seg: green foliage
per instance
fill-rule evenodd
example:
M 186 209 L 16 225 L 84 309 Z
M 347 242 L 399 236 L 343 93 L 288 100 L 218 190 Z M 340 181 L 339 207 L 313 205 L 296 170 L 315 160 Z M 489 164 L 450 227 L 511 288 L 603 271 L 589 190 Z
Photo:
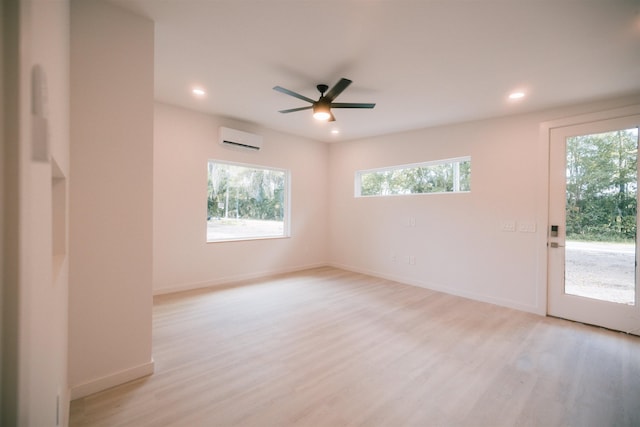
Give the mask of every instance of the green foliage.
M 567 237 L 578 240 L 615 241 L 636 240 L 637 191 L 637 154 L 638 134 L 636 128 L 599 134 L 572 137 L 567 139 L 566 192 L 566 215 Z
M 284 217 L 285 201 L 285 172 L 276 170 L 253 168 L 210 161 L 208 167 L 209 171 L 207 209 L 208 217 L 223 218 L 272 220 L 282 221 Z
M 469 160 L 461 162 L 452 162 L 403 168 L 391 169 L 368 172 L 361 175 L 361 196 L 399 195 L 427 193 L 453 192 L 457 174 L 459 186 L 458 191 L 470 191 L 470 182 L 471 164 Z

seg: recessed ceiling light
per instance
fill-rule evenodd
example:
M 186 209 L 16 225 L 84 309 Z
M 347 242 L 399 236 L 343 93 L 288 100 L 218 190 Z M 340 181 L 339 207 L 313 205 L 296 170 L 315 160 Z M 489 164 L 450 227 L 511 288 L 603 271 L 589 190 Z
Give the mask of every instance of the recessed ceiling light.
M 193 91 L 192 92 L 195 96 L 202 97 L 206 95 L 206 91 L 204 89 L 200 88 L 195 88 L 191 90 Z
M 337 129 L 334 129 L 330 131 L 332 132 L 330 133 L 334 134 L 338 134 L 341 132 Z
M 517 91 L 510 93 L 509 96 L 508 95 L 509 99 L 514 100 L 520 99 L 525 97 L 525 93 L 521 91 Z

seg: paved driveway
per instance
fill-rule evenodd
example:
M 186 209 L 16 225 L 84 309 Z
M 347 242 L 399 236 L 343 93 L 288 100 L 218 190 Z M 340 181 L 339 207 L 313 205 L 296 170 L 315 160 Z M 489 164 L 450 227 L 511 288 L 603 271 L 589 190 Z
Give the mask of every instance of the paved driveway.
M 635 245 L 631 244 L 592 242 L 585 242 L 567 241 L 565 251 L 565 289 L 567 293 L 627 304 L 633 304 L 635 297 L 634 291 L 635 283 Z

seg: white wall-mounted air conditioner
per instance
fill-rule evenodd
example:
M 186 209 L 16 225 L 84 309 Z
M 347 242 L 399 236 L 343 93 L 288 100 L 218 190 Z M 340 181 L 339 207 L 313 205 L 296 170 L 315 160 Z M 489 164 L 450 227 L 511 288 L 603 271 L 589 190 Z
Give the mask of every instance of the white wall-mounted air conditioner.
M 224 146 L 252 150 L 259 150 L 262 146 L 263 140 L 262 136 L 224 127 L 220 127 L 220 144 Z

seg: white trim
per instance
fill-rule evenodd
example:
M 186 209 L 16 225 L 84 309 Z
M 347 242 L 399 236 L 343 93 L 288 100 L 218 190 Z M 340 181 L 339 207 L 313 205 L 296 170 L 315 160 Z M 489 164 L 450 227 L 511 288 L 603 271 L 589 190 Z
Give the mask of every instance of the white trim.
M 541 314 L 548 314 L 548 270 L 547 245 L 549 224 L 548 220 L 550 187 L 549 176 L 549 160 L 551 129 L 573 126 L 588 123 L 625 117 L 640 114 L 640 103 L 629 106 L 592 113 L 584 114 L 540 123 L 538 158 L 538 175 L 537 180 L 538 184 L 536 197 L 537 203 L 536 222 L 543 227 L 544 232 L 538 233 L 537 249 L 537 297 L 536 306 Z
M 223 164 L 248 168 L 263 169 L 274 171 L 283 172 L 289 172 L 289 169 L 252 163 L 237 162 L 212 158 L 208 158 L 208 162 L 213 162 Z
M 478 301 L 518 310 L 535 314 L 545 315 L 545 313 L 540 313 L 537 307 L 516 302 L 511 300 L 495 297 L 489 297 L 481 294 L 453 289 L 444 285 L 431 282 L 425 282 L 401 276 L 390 275 L 379 272 L 373 270 L 363 269 L 343 264 L 333 262 L 329 262 L 288 269 L 284 269 L 278 272 L 266 273 L 265 272 L 224 278 L 213 281 L 208 281 L 175 286 L 154 290 L 153 295 L 161 295 L 184 291 L 208 288 L 222 287 L 238 285 L 249 280 L 260 279 L 264 279 L 284 274 L 316 268 L 327 267 L 331 267 L 367 275 L 373 277 L 394 281 L 405 285 L 414 286 Z
M 214 280 L 211 280 L 174 285 L 153 290 L 153 296 L 169 294 L 178 292 L 223 286 L 231 286 L 245 281 L 273 277 L 284 274 L 327 266 L 327 263 L 317 263 L 307 265 L 269 271 L 265 271 L 253 273 L 222 277 Z
M 436 165 L 460 162 L 471 161 L 471 155 L 467 156 L 464 156 L 452 158 L 412 163 L 408 164 L 404 164 L 388 166 L 361 170 L 357 171 L 361 173 L 382 172 L 389 171 L 400 169 L 408 169 L 422 167 L 434 166 Z
M 418 287 L 473 300 L 530 313 L 543 315 L 546 313 L 539 313 L 538 307 L 520 303 L 510 300 L 502 298 L 488 296 L 476 293 L 451 288 L 444 285 L 432 282 L 427 282 L 413 279 L 401 276 L 390 275 L 371 270 L 359 268 L 347 265 L 336 263 L 327 264 L 332 267 L 393 281 L 401 284 Z
M 71 387 L 70 394 L 70 399 L 73 400 L 87 396 L 127 382 L 153 374 L 154 370 L 154 362 L 153 359 L 146 363 L 95 379 L 85 383 Z
M 208 229 L 208 224 L 205 233 L 205 241 L 207 244 L 212 243 L 220 243 L 236 241 L 244 241 L 279 238 L 291 238 L 291 180 L 291 170 L 274 167 L 252 164 L 227 161 L 226 160 L 208 159 L 207 164 L 207 179 L 210 179 L 211 164 L 219 164 L 237 167 L 241 167 L 246 169 L 265 170 L 275 172 L 280 172 L 284 174 L 284 190 L 283 201 L 284 205 L 283 220 L 283 230 L 282 234 L 276 235 L 264 235 L 252 236 L 254 235 L 226 238 L 222 238 L 209 240 Z M 207 191 L 207 201 L 209 195 Z M 208 216 L 208 206 L 206 211 Z M 224 209 L 228 209 L 227 205 Z
M 422 162 L 377 168 L 361 170 L 356 171 L 354 177 L 354 198 L 382 197 L 403 196 L 409 196 L 456 193 L 469 193 L 471 190 L 460 190 L 459 179 L 460 163 L 467 162 L 471 163 L 471 156 L 460 157 Z M 454 182 L 452 191 L 440 191 L 417 193 L 402 193 L 362 195 L 361 187 L 362 183 L 362 176 L 367 174 L 382 173 L 409 169 L 424 168 L 429 168 L 435 166 L 450 164 L 453 166 L 454 173 L 453 180 Z

